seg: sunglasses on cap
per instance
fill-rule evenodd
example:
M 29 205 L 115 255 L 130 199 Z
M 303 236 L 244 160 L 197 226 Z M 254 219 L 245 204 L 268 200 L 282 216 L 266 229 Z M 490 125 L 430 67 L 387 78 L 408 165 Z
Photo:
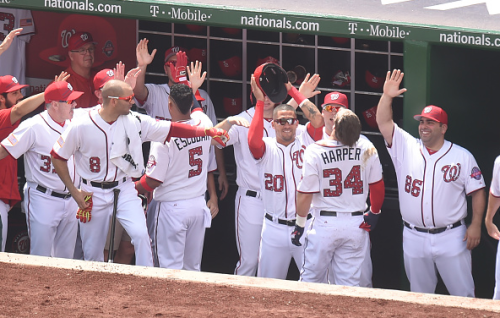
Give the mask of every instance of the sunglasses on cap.
M 131 95 L 126 97 L 109 96 L 107 97 L 113 99 L 124 100 L 130 103 L 132 103 L 134 98 L 134 94 Z
M 299 119 L 295 118 L 282 118 L 273 120 L 275 123 L 285 126 L 284 125 L 288 123 L 290 125 L 292 125 Z
M 342 106 L 337 105 L 337 106 L 329 104 L 323 107 L 323 111 L 324 110 L 328 112 L 333 112 L 335 110 L 337 113 L 341 107 L 342 109 Z

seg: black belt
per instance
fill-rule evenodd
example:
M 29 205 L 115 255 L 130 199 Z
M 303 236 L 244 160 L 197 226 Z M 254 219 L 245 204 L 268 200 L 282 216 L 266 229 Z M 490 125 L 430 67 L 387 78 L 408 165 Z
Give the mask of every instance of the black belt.
M 90 185 L 93 187 L 104 189 L 110 189 L 115 187 L 119 185 L 119 181 L 108 182 L 104 182 L 100 183 L 98 182 L 90 181 Z M 88 184 L 89 181 L 85 180 L 87 179 L 82 178 L 83 183 Z M 122 183 L 126 181 L 126 177 L 124 177 L 122 181 Z
M 255 197 L 257 197 L 258 193 L 256 191 L 248 190 L 247 189 L 246 196 Z
M 341 212 L 329 211 L 321 210 L 320 212 L 320 216 L 337 216 L 337 214 L 348 213 L 352 216 L 359 216 L 364 214 L 365 213 L 361 211 L 355 212 Z
M 432 234 L 436 234 L 441 233 L 447 230 L 448 228 L 449 227 L 434 228 L 430 229 L 424 228 L 414 227 L 412 228 L 408 222 L 404 221 L 403 222 L 404 226 L 405 226 L 410 229 L 413 229 L 419 232 L 427 233 Z M 462 225 L 462 222 L 460 221 L 456 221 L 458 222 L 453 223 L 449 229 L 452 229 L 458 227 Z
M 277 219 L 277 223 L 284 225 L 291 226 L 295 226 L 296 222 L 296 221 L 294 218 L 293 220 Z M 273 221 L 273 216 L 268 213 L 266 213 L 265 216 L 266 219 Z M 312 215 L 310 214 L 308 214 L 307 219 L 308 220 L 312 218 Z
M 71 197 L 71 194 L 69 193 L 60 193 L 52 191 L 50 195 L 56 197 L 66 199 Z M 36 190 L 41 191 L 39 192 L 46 193 L 48 189 L 40 185 L 37 185 Z

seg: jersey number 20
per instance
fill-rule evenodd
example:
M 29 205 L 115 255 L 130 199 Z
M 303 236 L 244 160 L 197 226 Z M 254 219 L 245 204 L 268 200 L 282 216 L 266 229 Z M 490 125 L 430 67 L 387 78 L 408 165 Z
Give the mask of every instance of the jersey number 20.
M 343 188 L 352 189 L 352 194 L 363 194 L 363 181 L 361 180 L 360 167 L 359 165 L 354 165 L 348 175 L 342 183 L 342 171 L 338 168 L 323 169 L 323 178 L 329 178 L 329 185 L 335 188 L 334 190 L 330 189 L 323 189 L 323 197 L 337 197 L 343 194 Z M 329 177 L 333 176 L 333 178 Z

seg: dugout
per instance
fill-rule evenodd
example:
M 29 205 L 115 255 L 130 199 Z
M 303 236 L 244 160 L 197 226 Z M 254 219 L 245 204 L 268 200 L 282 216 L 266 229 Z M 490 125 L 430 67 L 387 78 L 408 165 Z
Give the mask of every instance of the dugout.
M 251 106 L 249 77 L 258 62 L 270 55 L 278 60 L 285 70 L 294 72 L 299 79 L 303 71 L 320 73 L 322 80 L 319 88 L 323 93 L 314 99 L 318 106 L 326 93 L 336 90 L 348 95 L 350 106 L 359 116 L 363 125 L 363 131 L 379 149 L 386 179 L 387 195 L 378 229 L 372 233 L 374 273 L 374 286 L 384 288 L 408 289 L 402 264 L 401 237 L 402 228 L 397 199 L 396 182 L 391 163 L 373 119 L 373 111 L 381 94 L 385 71 L 399 67 L 405 71 L 404 85 L 409 91 L 394 101 L 395 120 L 413 135 L 417 135 L 417 122 L 412 118 L 427 104 L 437 104 L 449 113 L 450 122 L 447 138 L 471 151 L 475 156 L 489 186 L 494 159 L 500 152 L 495 142 L 499 136 L 497 120 L 500 111 L 496 105 L 496 93 L 500 85 L 498 53 L 500 46 L 500 5 L 488 0 L 464 7 L 463 1 L 395 0 L 314 1 L 314 5 L 278 0 L 273 2 L 258 0 L 251 3 L 237 0 L 186 1 L 136 0 L 130 1 L 106 0 L 0 0 L 0 6 L 66 14 L 76 13 L 112 18 L 136 20 L 135 35 L 129 36 L 131 43 L 146 36 L 150 41 L 149 48 L 158 48 L 158 54 L 148 69 L 147 82 L 164 83 L 162 53 L 173 44 L 185 47 L 194 56 L 205 59 L 208 77 L 204 86 L 213 100 L 218 118 L 223 118 Z M 227 198 L 220 202 L 220 213 L 207 233 L 202 269 L 216 272 L 231 273 L 237 260 L 234 232 L 235 165 L 231 150 L 225 151 L 228 174 L 232 185 Z M 490 298 L 493 291 L 496 242 L 489 237 L 483 227 L 482 243 L 473 251 L 473 267 L 477 296 Z M 348 71 L 350 82 L 344 77 Z

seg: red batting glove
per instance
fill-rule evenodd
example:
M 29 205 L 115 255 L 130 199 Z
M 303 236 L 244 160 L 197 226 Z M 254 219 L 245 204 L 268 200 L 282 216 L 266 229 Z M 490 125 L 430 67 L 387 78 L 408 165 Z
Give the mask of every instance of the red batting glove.
M 222 146 L 224 147 L 229 139 L 229 135 L 228 134 L 224 129 L 217 128 L 211 127 L 213 128 L 205 128 L 205 134 L 206 136 L 210 136 Z
M 181 51 L 180 51 L 176 54 L 177 58 L 176 65 L 172 63 L 169 64 L 170 69 L 173 76 L 174 82 L 178 83 L 182 83 L 188 85 L 189 87 L 189 83 L 187 79 L 187 56 L 185 52 Z
M 91 212 L 93 205 L 92 196 L 89 195 L 85 197 L 85 202 L 89 202 L 89 206 L 84 209 L 81 209 L 79 208 L 76 214 L 76 217 L 80 222 L 85 223 L 90 222 L 91 218 Z

